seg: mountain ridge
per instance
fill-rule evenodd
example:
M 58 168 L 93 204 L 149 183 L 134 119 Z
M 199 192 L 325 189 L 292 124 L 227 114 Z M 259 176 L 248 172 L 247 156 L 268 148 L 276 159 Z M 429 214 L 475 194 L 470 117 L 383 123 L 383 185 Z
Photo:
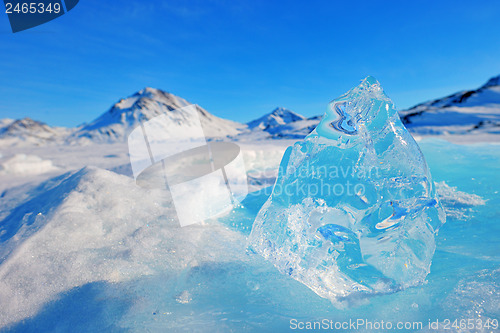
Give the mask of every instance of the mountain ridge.
M 73 144 L 87 142 L 125 142 L 129 133 L 137 126 L 160 115 L 167 115 L 173 126 L 182 127 L 184 121 L 193 125 L 192 115 L 181 113 L 174 117 L 171 112 L 192 104 L 183 98 L 159 89 L 146 87 L 125 98 L 120 99 L 105 112 L 90 122 L 75 128 L 52 127 L 44 123 L 27 118 L 17 120 L 7 119 L 0 119 L 0 139 L 38 144 L 63 141 Z M 447 96 L 418 104 L 408 109 L 399 111 L 401 119 L 410 132 L 419 135 L 465 134 L 477 133 L 500 134 L 500 75 L 491 78 L 477 89 L 461 91 Z M 194 105 L 206 136 L 210 139 L 230 138 L 235 140 L 290 139 L 300 139 L 310 133 L 320 121 L 322 116 L 306 117 L 283 107 L 278 107 L 269 113 L 244 124 L 215 116 L 198 105 Z
M 456 134 L 464 134 L 476 132 L 483 132 L 493 134 L 500 133 L 500 75 L 491 78 L 484 84 L 477 89 L 461 91 L 444 97 L 424 102 L 416 105 L 408 109 L 399 112 L 401 118 L 406 127 L 414 133 L 425 135 Z
M 282 107 L 278 107 L 269 113 L 261 117 L 251 121 L 247 123 L 248 128 L 251 129 L 258 128 L 265 131 L 268 131 L 273 128 L 293 122 L 306 119 L 305 117 L 290 110 Z
M 28 117 L 16 120 L 6 119 L 0 120 L 0 139 L 14 140 L 18 139 L 24 142 L 35 143 L 44 143 L 54 141 L 70 132 L 72 130 L 61 127 L 52 127 L 40 121 L 34 120 Z
M 122 142 L 126 141 L 128 135 L 135 127 L 156 117 L 163 114 L 171 116 L 170 112 L 174 110 L 181 112 L 182 121 L 191 122 L 196 121 L 187 112 L 182 112 L 182 108 L 193 104 L 180 97 L 159 89 L 147 87 L 126 98 L 122 98 L 107 111 L 91 122 L 82 126 L 69 137 L 68 141 L 78 141 L 82 139 L 100 142 L 114 142 L 118 141 Z M 228 135 L 234 135 L 240 132 L 242 125 L 236 122 L 220 118 L 213 115 L 198 105 L 193 105 L 198 113 L 200 122 L 207 137 L 224 137 Z M 173 125 L 182 126 L 181 120 L 177 117 L 172 120 Z

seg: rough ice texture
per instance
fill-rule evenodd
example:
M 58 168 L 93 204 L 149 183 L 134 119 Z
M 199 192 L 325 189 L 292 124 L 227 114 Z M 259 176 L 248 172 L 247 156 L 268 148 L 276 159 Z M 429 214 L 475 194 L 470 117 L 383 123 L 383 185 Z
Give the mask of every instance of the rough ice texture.
M 272 193 L 255 220 L 249 240 L 250 249 L 258 253 L 277 267 L 279 271 L 301 282 L 323 297 L 338 301 L 351 294 L 385 293 L 422 283 L 428 273 L 435 248 L 434 234 L 445 221 L 445 214 L 438 200 L 425 159 L 416 143 L 403 125 L 391 101 L 374 78 L 368 77 L 358 86 L 331 102 L 327 111 L 317 128 L 302 141 L 287 149 L 282 160 L 277 180 Z

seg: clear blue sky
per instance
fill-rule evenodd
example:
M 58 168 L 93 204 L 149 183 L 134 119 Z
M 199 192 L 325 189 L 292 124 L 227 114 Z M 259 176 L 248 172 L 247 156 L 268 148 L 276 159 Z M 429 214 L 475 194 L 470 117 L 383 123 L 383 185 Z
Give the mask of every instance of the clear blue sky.
M 465 89 L 478 87 L 492 76 L 500 74 L 500 1 L 436 1 L 337 1 L 201 0 L 197 1 L 167 0 L 130 0 L 124 1 L 80 0 L 79 4 L 67 14 L 49 23 L 20 33 L 12 34 L 5 12 L 0 14 L 0 118 L 19 118 L 27 116 L 55 125 L 72 126 L 91 121 L 121 98 L 126 97 L 146 86 L 160 88 L 185 98 L 219 116 L 245 122 L 258 117 L 279 105 L 308 116 L 322 114 L 330 100 L 345 92 L 367 75 L 373 75 L 379 80 L 398 108 L 407 108 L 417 103 Z

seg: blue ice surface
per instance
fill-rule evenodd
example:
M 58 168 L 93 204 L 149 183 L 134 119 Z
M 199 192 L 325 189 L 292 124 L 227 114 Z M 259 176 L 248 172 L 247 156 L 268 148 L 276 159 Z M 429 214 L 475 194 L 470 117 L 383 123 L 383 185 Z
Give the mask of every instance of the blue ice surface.
M 428 331 L 428 321 L 464 319 L 500 319 L 499 283 L 500 279 L 499 241 L 500 229 L 500 175 L 500 146 L 495 144 L 458 145 L 436 139 L 425 139 L 419 143 L 436 182 L 443 181 L 461 191 L 481 196 L 487 204 L 473 207 L 466 219 L 450 217 L 436 237 L 436 252 L 425 284 L 389 294 L 374 296 L 355 306 L 339 309 L 333 306 L 327 299 L 321 298 L 304 285 L 278 272 L 274 266 L 256 255 L 248 255 L 248 261 L 206 262 L 178 273 L 167 271 L 132 281 L 112 284 L 99 282 L 76 288 L 60 296 L 58 300 L 48 304 L 35 316 L 11 326 L 4 332 L 131 332 L 290 332 L 290 319 L 306 322 L 319 321 L 324 319 L 341 322 L 362 319 L 368 322 L 422 322 L 424 331 Z M 251 195 L 230 215 L 219 221 L 248 236 L 255 216 L 269 193 L 263 190 L 257 195 Z M 175 299 L 183 290 L 190 290 L 191 302 L 181 304 Z M 371 331 L 362 326 L 357 331 Z M 409 329 L 400 331 L 414 332 L 420 329 Z M 348 329 L 336 331 L 355 331 Z

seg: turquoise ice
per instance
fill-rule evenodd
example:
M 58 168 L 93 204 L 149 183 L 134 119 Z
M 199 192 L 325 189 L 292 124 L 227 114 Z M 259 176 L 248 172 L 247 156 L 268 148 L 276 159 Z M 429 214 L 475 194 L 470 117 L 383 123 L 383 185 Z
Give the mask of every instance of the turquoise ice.
M 327 111 L 317 128 L 302 141 L 287 149 L 281 162 L 279 174 L 271 195 L 256 217 L 249 240 L 250 249 L 275 265 L 281 273 L 286 274 L 306 285 L 320 296 L 336 301 L 352 294 L 386 293 L 423 283 L 428 274 L 435 249 L 434 235 L 445 221 L 445 213 L 438 199 L 430 173 L 420 148 L 401 122 L 398 114 L 377 80 L 369 76 L 358 86 L 331 102 Z

